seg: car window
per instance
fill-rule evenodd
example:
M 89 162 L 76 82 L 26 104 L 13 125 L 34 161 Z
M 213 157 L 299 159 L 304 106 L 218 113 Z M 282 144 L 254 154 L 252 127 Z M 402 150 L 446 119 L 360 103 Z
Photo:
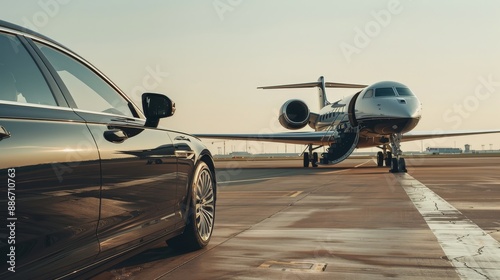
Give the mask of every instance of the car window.
M 49 87 L 42 73 L 31 56 L 16 36 L 0 33 L 0 100 L 45 105 L 57 106 L 57 103 L 52 92 Z
M 55 69 L 69 91 L 76 104 L 77 108 L 83 110 L 121 115 L 131 117 L 135 117 L 129 106 L 129 102 L 124 98 L 111 86 L 89 68 L 75 59 L 53 48 L 40 43 L 36 43 L 37 45 Z

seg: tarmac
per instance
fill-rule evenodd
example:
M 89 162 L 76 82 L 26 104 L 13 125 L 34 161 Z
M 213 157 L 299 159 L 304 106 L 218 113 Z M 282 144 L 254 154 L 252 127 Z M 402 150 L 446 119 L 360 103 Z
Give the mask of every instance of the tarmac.
M 500 279 L 500 157 L 429 157 L 407 158 L 408 174 L 391 174 L 386 167 L 377 167 L 372 158 L 350 158 L 337 165 L 303 169 L 301 160 L 285 160 L 217 161 L 218 196 L 215 229 L 209 246 L 203 250 L 186 253 L 177 252 L 160 243 L 153 248 L 131 258 L 98 275 L 93 279 L 382 279 Z

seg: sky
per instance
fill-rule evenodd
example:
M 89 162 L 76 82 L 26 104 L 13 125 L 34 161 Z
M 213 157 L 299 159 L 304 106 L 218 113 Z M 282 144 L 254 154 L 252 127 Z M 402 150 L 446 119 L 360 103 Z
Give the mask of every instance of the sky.
M 142 92 L 158 92 L 166 94 L 176 102 L 177 110 L 175 116 L 161 121 L 161 126 L 190 133 L 258 133 L 287 131 L 277 122 L 278 110 L 287 100 L 296 98 L 305 101 L 313 112 L 319 112 L 316 89 L 277 90 L 273 91 L 257 90 L 258 86 L 315 81 L 323 75 L 327 81 L 368 84 L 386 80 L 401 82 L 409 87 L 423 103 L 423 117 L 415 130 L 426 131 L 499 129 L 500 96 L 500 2 L 493 0 L 466 1 L 462 0 L 420 1 L 391 0 L 349 1 L 327 0 L 294 1 L 288 0 L 185 0 L 181 1 L 161 0 L 128 1 L 114 0 L 50 0 L 16 1 L 0 0 L 0 19 L 33 29 L 65 45 L 85 58 L 101 70 L 138 104 Z M 452 138 L 404 143 L 403 150 L 419 150 L 423 147 L 462 147 L 467 143 L 477 150 L 500 149 L 500 134 Z M 226 152 L 248 150 L 252 152 L 301 152 L 302 148 L 294 145 L 262 144 L 226 141 Z M 356 91 L 351 89 L 328 89 L 328 99 L 333 102 Z M 222 153 L 224 143 L 210 140 L 204 140 L 214 154 Z

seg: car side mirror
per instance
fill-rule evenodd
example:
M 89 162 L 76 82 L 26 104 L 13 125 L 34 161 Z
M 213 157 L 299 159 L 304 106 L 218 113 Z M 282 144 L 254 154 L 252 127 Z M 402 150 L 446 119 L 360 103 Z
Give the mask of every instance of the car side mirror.
M 175 112 L 175 103 L 171 99 L 164 95 L 155 93 L 144 93 L 142 96 L 142 101 L 143 111 L 146 118 L 146 122 L 145 126 L 150 127 L 158 127 L 159 119 L 172 116 Z

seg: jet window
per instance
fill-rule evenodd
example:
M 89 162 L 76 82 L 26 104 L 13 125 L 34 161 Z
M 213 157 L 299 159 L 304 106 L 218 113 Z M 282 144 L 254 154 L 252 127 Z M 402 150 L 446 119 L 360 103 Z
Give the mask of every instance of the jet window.
M 364 95 L 363 98 L 369 98 L 373 97 L 373 90 L 371 89 L 369 90 L 367 90 Z
M 414 96 L 414 95 L 409 88 L 397 87 L 396 89 L 400 97 L 401 96 Z
M 393 88 L 377 88 L 375 92 L 375 97 L 380 97 L 395 96 L 395 92 L 394 92 Z

